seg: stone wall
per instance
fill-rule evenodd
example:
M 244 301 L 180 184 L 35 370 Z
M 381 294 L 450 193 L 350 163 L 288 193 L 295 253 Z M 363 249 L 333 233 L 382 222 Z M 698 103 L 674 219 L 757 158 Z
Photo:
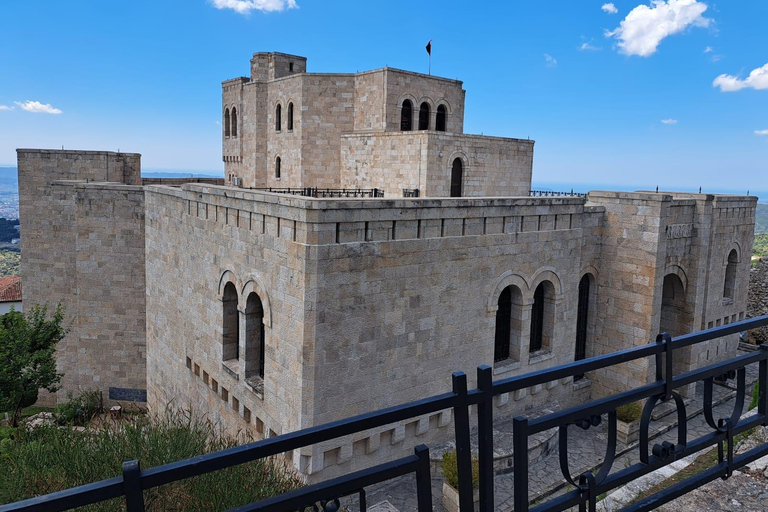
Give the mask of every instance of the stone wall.
M 149 187 L 147 197 L 148 348 L 149 402 L 154 410 L 171 402 L 201 410 L 233 432 L 246 429 L 258 436 L 285 432 L 446 391 L 452 371 L 465 370 L 473 381 L 476 365 L 493 362 L 493 343 L 498 294 L 510 282 L 520 286 L 530 309 L 534 288 L 543 279 L 556 283 L 552 345 L 533 356 L 527 353 L 530 318 L 525 311 L 516 339 L 518 358 L 496 369 L 496 379 L 565 362 L 573 357 L 576 293 L 582 268 L 593 268 L 597 261 L 583 261 L 577 256 L 582 247 L 594 247 L 600 211 L 594 208 L 585 210 L 582 199 L 412 200 L 317 200 L 198 185 L 186 185 L 180 189 Z M 308 474 L 328 476 L 409 452 L 415 444 L 450 438 L 451 414 L 441 413 L 301 450 L 293 455 L 295 463 Z M 236 283 L 241 311 L 250 289 L 256 290 L 267 308 L 265 378 L 261 392 L 245 383 L 241 366 L 222 360 L 222 287 L 227 280 Z M 574 385 L 571 381 L 537 387 L 498 399 L 498 414 L 529 409 L 542 402 L 566 404 L 589 397 L 589 380 Z M 534 247 L 546 247 L 544 259 Z
M 534 141 L 456 134 L 428 131 L 364 134 L 350 134 L 341 136 L 341 187 L 346 188 L 377 188 L 384 191 L 386 197 L 402 197 L 402 189 L 418 189 L 423 197 L 449 197 L 450 191 L 452 166 L 455 159 L 461 159 L 463 168 L 462 195 L 466 197 L 491 197 L 496 196 L 511 197 L 528 196 L 532 171 Z
M 19 149 L 18 157 L 22 262 L 21 272 L 24 283 L 24 300 L 26 304 L 63 303 L 67 320 L 72 322 L 72 330 L 57 348 L 57 366 L 64 374 L 59 399 L 66 399 L 66 393 L 78 394 L 81 390 L 100 389 L 108 399 L 111 388 L 115 397 L 139 398 L 146 386 L 144 320 L 143 191 L 140 185 L 140 155 L 104 152 Z M 52 404 L 56 399 L 51 396 L 41 396 L 41 403 Z

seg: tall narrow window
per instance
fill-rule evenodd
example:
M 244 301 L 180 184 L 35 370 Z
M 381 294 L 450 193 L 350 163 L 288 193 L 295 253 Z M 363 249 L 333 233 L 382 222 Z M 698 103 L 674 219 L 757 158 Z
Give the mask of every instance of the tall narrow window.
M 276 107 L 275 122 L 275 130 L 277 131 L 281 131 L 281 106 L 279 103 Z
M 496 315 L 495 341 L 494 348 L 494 362 L 502 361 L 509 358 L 510 348 L 511 308 L 511 287 L 507 286 L 501 293 L 498 300 L 498 309 Z
M 505 288 L 500 295 L 498 301 L 498 309 L 496 315 L 495 337 L 494 348 L 494 362 L 515 361 L 519 361 L 520 347 L 519 338 L 520 338 L 522 307 L 522 293 L 516 286 L 510 285 Z
M 229 137 L 231 133 L 230 130 L 230 113 L 229 108 L 225 109 L 224 118 L 224 133 L 225 137 Z
M 738 257 L 737 251 L 734 249 L 729 252 L 728 261 L 725 274 L 723 297 L 727 299 L 733 299 L 735 296 L 735 286 Z
M 411 131 L 412 127 L 412 103 L 408 100 L 404 100 L 401 111 L 401 131 Z
M 462 197 L 463 164 L 461 158 L 456 158 L 453 162 L 452 167 L 450 189 L 450 197 Z
M 440 131 L 446 131 L 446 107 L 443 105 L 439 105 L 437 109 L 436 118 L 436 123 L 435 130 Z
M 275 161 L 275 177 L 280 179 L 281 175 L 281 158 L 277 157 Z
M 544 281 L 537 286 L 534 295 L 534 302 L 531 313 L 529 352 L 532 353 L 545 349 L 549 349 L 553 330 L 554 312 L 554 285 L 548 281 Z
M 294 124 L 293 120 L 294 116 L 294 109 L 292 101 L 288 106 L 288 110 L 287 114 L 288 116 L 287 123 L 287 127 L 288 131 L 293 130 Z
M 238 135 L 238 127 L 237 112 L 236 108 L 232 107 L 231 118 L 231 132 L 233 137 L 237 137 Z
M 586 350 L 588 331 L 588 326 L 590 299 L 590 288 L 591 274 L 585 274 L 581 279 L 579 284 L 578 293 L 577 327 L 576 338 L 575 355 L 574 359 L 578 361 L 586 358 Z M 574 381 L 582 379 L 585 374 L 578 374 L 574 376 Z
M 233 283 L 230 282 L 225 285 L 222 299 L 223 305 L 223 360 L 239 359 L 239 325 L 238 302 L 238 298 L 236 289 Z
M 265 340 L 263 319 L 264 313 L 262 302 L 256 293 L 250 293 L 246 301 L 245 319 L 246 323 L 245 362 L 245 375 L 246 379 L 257 377 L 264 377 Z
M 420 107 L 419 114 L 419 125 L 418 130 L 429 130 L 429 124 L 430 108 L 428 102 L 423 102 Z
M 294 71 L 294 64 L 293 62 L 289 62 L 289 71 L 292 72 Z

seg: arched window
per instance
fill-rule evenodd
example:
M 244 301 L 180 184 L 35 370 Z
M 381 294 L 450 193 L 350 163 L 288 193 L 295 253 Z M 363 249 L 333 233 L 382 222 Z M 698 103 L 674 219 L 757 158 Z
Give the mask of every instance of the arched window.
M 281 176 L 281 158 L 277 157 L 275 161 L 275 178 L 280 178 Z
M 437 109 L 436 120 L 436 125 L 435 127 L 436 131 L 446 131 L 446 107 L 443 105 L 439 105 Z
M 734 249 L 729 252 L 728 261 L 725 274 L 723 297 L 727 299 L 733 299 L 735 296 L 735 286 L 738 257 L 737 251 Z
M 276 107 L 275 122 L 275 130 L 277 131 L 281 131 L 281 106 L 279 103 Z
M 579 282 L 578 295 L 577 326 L 576 338 L 575 355 L 574 360 L 578 361 L 586 358 L 588 332 L 589 328 L 589 312 L 590 304 L 591 284 L 594 279 L 591 274 L 585 274 Z M 583 378 L 585 374 L 579 374 L 574 376 L 575 381 Z
M 450 197 L 462 197 L 463 164 L 461 158 L 456 158 L 453 162 L 452 167 L 450 189 Z
M 423 102 L 420 107 L 419 114 L 419 123 L 418 130 L 429 130 L 429 122 L 430 108 L 428 102 Z
M 239 326 L 238 303 L 238 297 L 236 289 L 233 283 L 229 282 L 225 285 L 222 299 L 223 305 L 223 360 L 239 359 Z
M 494 352 L 494 362 L 513 361 L 519 361 L 520 345 L 519 341 L 521 329 L 522 307 L 522 293 L 516 286 L 510 285 L 505 288 L 499 296 L 496 317 Z
M 531 313 L 529 352 L 532 353 L 543 350 L 549 350 L 554 326 L 554 298 L 555 292 L 554 285 L 548 281 L 544 281 L 537 286 L 534 295 L 534 302 Z
M 264 312 L 262 302 L 256 293 L 250 293 L 247 298 L 246 302 L 245 317 L 246 329 L 245 352 L 245 379 L 259 377 L 263 379 L 264 375 L 265 341 L 265 332 L 263 320 L 264 316 Z
M 231 132 L 233 137 L 237 137 L 238 133 L 238 129 L 237 114 L 236 108 L 232 107 L 231 118 Z
M 230 131 L 230 113 L 229 108 L 225 109 L 224 118 L 224 133 L 225 137 L 229 137 L 231 132 Z
M 294 110 L 293 104 L 291 101 L 288 106 L 288 111 L 287 128 L 289 131 L 294 129 L 293 128 L 294 122 L 293 124 Z
M 401 114 L 401 131 L 411 131 L 412 127 L 412 104 L 409 100 L 405 100 L 402 105 Z

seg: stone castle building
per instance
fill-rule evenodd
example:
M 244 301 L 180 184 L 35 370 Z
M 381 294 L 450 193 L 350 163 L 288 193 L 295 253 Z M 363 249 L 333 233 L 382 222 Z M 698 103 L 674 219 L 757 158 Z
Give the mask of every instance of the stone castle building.
M 745 318 L 756 197 L 658 192 L 591 192 L 585 197 L 529 197 L 534 141 L 463 134 L 464 93 L 461 82 L 388 68 L 355 74 L 307 74 L 305 58 L 277 53 L 256 53 L 251 62 L 251 76 L 222 82 L 224 180 L 142 180 L 139 154 L 18 149 L 25 303 L 61 301 L 75 323 L 57 352 L 65 391 L 99 388 L 112 400 L 146 400 L 153 411 L 172 403 L 205 412 L 232 432 L 247 430 L 258 437 L 278 434 L 448 391 L 451 372 L 464 371 L 473 379 L 477 365 L 492 364 L 497 379 L 647 343 L 663 330 L 675 335 L 729 323 Z M 442 440 L 453 434 L 450 410 L 292 453 L 294 463 L 309 475 L 333 475 L 411 451 L 415 444 Z M 498 415 L 571 404 L 652 380 L 653 362 L 634 363 L 498 398 Z M 677 361 L 679 371 L 733 356 L 738 340 L 733 336 L 701 345 Z

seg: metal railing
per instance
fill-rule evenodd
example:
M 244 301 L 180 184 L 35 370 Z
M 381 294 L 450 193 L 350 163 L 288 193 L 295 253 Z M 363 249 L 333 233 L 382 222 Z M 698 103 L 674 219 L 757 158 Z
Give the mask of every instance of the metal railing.
M 572 188 L 570 192 L 565 192 L 542 190 L 529 190 L 529 197 L 585 197 L 588 195 L 586 193 L 582 193 L 574 192 Z
M 491 366 L 480 366 L 477 370 L 478 389 L 468 391 L 466 374 L 459 372 L 452 375 L 453 388 L 451 392 L 205 455 L 141 471 L 138 460 L 124 463 L 122 476 L 7 505 L 0 506 L 0 512 L 64 510 L 125 496 L 127 512 L 144 511 L 143 490 L 148 489 L 371 429 L 448 409 L 453 409 L 459 481 L 460 509 L 465 512 L 473 510 L 469 407 L 477 405 L 480 497 L 480 511 L 494 511 L 493 430 L 493 401 L 496 396 L 649 357 L 655 358 L 655 382 L 533 419 L 523 416 L 515 417 L 513 426 L 514 512 L 555 512 L 578 506 L 580 510 L 595 510 L 598 496 L 684 457 L 716 445 L 718 449 L 718 464 L 627 507 L 625 511 L 649 511 L 717 478 L 728 478 L 734 470 L 768 454 L 768 444 L 758 446 L 738 456 L 734 455 L 734 436 L 758 425 L 768 425 L 768 345 L 761 345 L 760 350 L 675 376 L 673 370 L 676 350 L 743 331 L 768 325 L 768 315 L 670 339 L 666 333 L 659 334 L 657 342 L 493 382 Z M 421 444 L 413 455 L 234 509 L 238 511 L 317 510 L 336 511 L 341 497 L 361 492 L 360 509 L 366 511 L 364 487 L 407 474 L 416 474 L 419 512 L 431 511 L 429 450 Z M 556 426 L 559 431 L 560 472 L 573 489 L 529 509 L 529 479 L 528 438 Z M 597 474 L 587 471 L 573 478 L 568 467 L 568 428 L 573 426 L 586 430 L 601 423 L 603 415 L 608 417 L 608 438 L 604 460 Z M 617 407 L 646 399 L 640 421 L 639 462 L 611 473 L 616 454 Z M 704 416 L 712 431 L 693 440 L 687 438 L 685 403 L 675 389 L 699 382 L 704 382 Z M 653 409 L 658 403 L 672 401 L 676 405 L 678 420 L 677 443 L 663 442 L 650 446 L 649 430 Z M 713 382 L 736 378 L 736 402 L 731 416 L 715 419 L 713 409 Z M 757 413 L 747 419 L 739 419 L 747 396 L 745 369 L 749 364 L 759 364 L 759 393 Z
M 376 188 L 370 189 L 347 189 L 315 188 L 311 187 L 301 188 L 276 188 L 272 187 L 256 188 L 251 187 L 250 189 L 282 194 L 295 195 L 306 197 L 321 198 L 384 198 L 384 191 Z

